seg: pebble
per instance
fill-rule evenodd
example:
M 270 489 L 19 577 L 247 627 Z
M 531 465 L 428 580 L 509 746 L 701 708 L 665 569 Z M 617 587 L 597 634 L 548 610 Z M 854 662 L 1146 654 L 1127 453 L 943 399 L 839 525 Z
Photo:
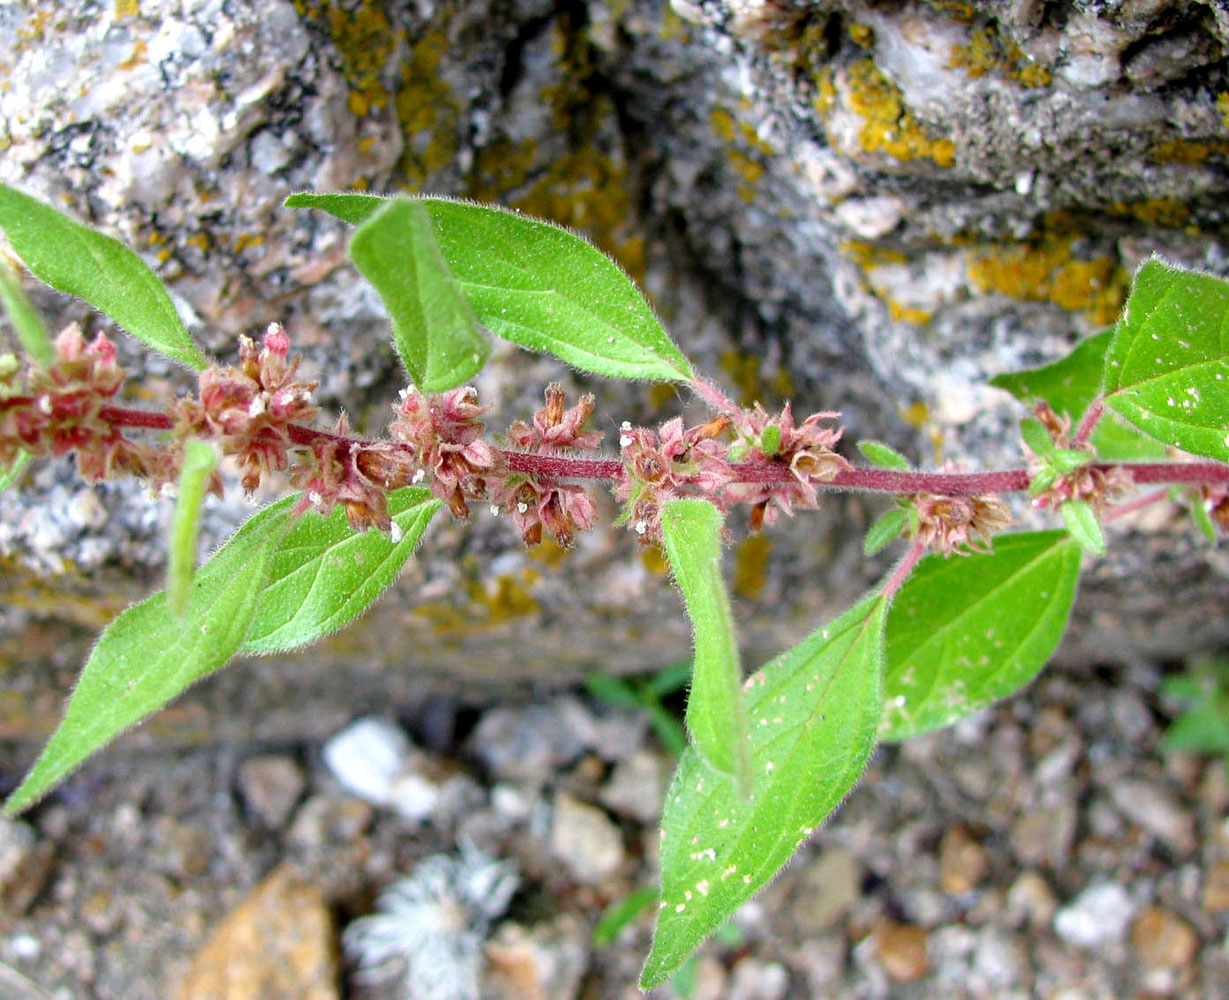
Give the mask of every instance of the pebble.
M 790 911 L 794 924 L 802 935 L 809 937 L 818 935 L 838 924 L 860 898 L 861 866 L 852 853 L 841 847 L 831 847 L 824 850 L 814 862 L 806 867 L 797 880 L 790 904 Z
M 1126 890 L 1118 883 L 1101 883 L 1087 888 L 1069 904 L 1058 911 L 1053 922 L 1054 930 L 1063 941 L 1078 947 L 1089 949 L 1122 940 L 1130 923 L 1134 907 Z
M 988 872 L 989 864 L 987 854 L 978 841 L 962 826 L 954 826 L 945 833 L 940 844 L 940 885 L 945 892 L 955 895 L 963 895 L 973 890 Z
M 761 960 L 750 955 L 741 959 L 734 965 L 729 978 L 728 996 L 746 1000 L 784 1000 L 789 990 L 789 974 L 785 967 L 779 963 Z
M 930 969 L 927 953 L 927 933 L 925 929 L 915 925 L 901 924 L 885 920 L 876 927 L 874 933 L 874 953 L 890 978 L 898 982 L 908 982 L 921 978 Z
M 1113 784 L 1109 790 L 1113 803 L 1129 820 L 1160 839 L 1179 854 L 1186 855 L 1193 851 L 1196 845 L 1194 817 L 1183 810 L 1174 797 L 1168 792 L 1150 782 L 1137 779 L 1123 778 Z
M 287 833 L 288 844 L 307 850 L 315 850 L 333 843 L 348 843 L 360 837 L 371 823 L 373 811 L 368 803 L 353 797 L 321 794 L 311 797 L 299 808 Z
M 24 913 L 42 890 L 51 871 L 54 858 L 54 845 L 51 841 L 40 838 L 32 827 L 21 821 L 0 817 L 0 926 L 7 924 L 9 920 Z
M 624 853 L 621 833 L 602 809 L 582 802 L 566 792 L 558 792 L 554 798 L 550 842 L 550 849 L 554 857 L 565 865 L 576 880 L 587 885 L 600 885 L 615 874 L 623 863 Z
M 669 776 L 666 762 L 658 755 L 646 750 L 639 750 L 617 764 L 598 795 L 601 803 L 612 812 L 629 817 L 647 825 L 655 822 L 661 813 L 664 792 Z
M 540 786 L 549 782 L 559 770 L 578 758 L 585 748 L 583 742 L 561 724 L 557 714 L 547 705 L 532 705 L 524 708 L 500 707 L 485 713 L 470 737 L 469 745 L 494 778 L 502 781 L 519 782 Z
M 1048 925 L 1053 917 L 1058 905 L 1056 897 L 1043 876 L 1034 871 L 1026 870 L 1017 877 L 1008 892 L 1007 901 L 1008 914 L 1016 924 L 1027 924 L 1031 929 Z
M 322 756 L 328 769 L 347 792 L 378 806 L 388 805 L 393 783 L 406 766 L 412 749 L 409 739 L 397 725 L 383 718 L 372 716 L 359 719 L 334 735 L 323 745 Z
M 1022 863 L 1028 866 L 1046 865 L 1057 870 L 1065 866 L 1070 854 L 1076 828 L 1077 814 L 1075 803 L 1069 800 L 1051 809 L 1030 810 L 1012 825 L 1009 837 L 1013 852 Z
M 1132 926 L 1130 938 L 1138 956 L 1144 963 L 1155 966 L 1176 967 L 1185 966 L 1194 958 L 1199 946 L 1199 937 L 1188 923 L 1170 910 L 1156 906 L 1146 908 Z
M 301 881 L 288 866 L 281 866 L 250 892 L 248 896 L 221 921 L 193 960 L 190 968 L 175 992 L 176 1000 L 337 1000 L 337 966 L 335 958 L 335 934 L 325 900 L 317 888 Z
M 1025 982 L 1030 974 L 1027 950 L 1017 936 L 992 927 L 987 927 L 979 935 L 973 958 L 973 972 L 993 989 L 997 996 L 1001 990 L 1009 989 Z
M 484 996 L 496 1000 L 572 1000 L 579 995 L 581 981 L 587 968 L 589 928 L 574 914 L 564 913 L 552 920 L 528 927 L 510 921 L 503 923 L 485 948 L 488 965 Z
M 248 809 L 266 828 L 277 830 L 285 826 L 306 786 L 306 778 L 302 767 L 290 756 L 275 754 L 265 754 L 249 758 L 240 765 L 237 775 L 239 792 Z
M 1202 897 L 1201 904 L 1204 910 L 1210 913 L 1217 913 L 1229 910 L 1229 861 L 1221 861 L 1212 865 L 1208 870 Z

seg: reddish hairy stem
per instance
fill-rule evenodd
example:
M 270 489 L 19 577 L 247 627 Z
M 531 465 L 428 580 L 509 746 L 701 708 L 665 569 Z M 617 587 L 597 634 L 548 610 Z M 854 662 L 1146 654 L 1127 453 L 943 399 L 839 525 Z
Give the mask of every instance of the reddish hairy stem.
M 924 492 L 943 496 L 971 496 L 1024 491 L 1028 486 L 1029 474 L 1023 469 L 978 473 L 917 472 L 853 466 L 842 470 L 826 485 L 837 488 L 902 495 Z M 500 451 L 512 472 L 566 479 L 614 480 L 624 467 L 619 460 L 577 458 L 510 451 Z M 1093 467 L 1105 470 L 1115 467 L 1124 468 L 1137 484 L 1229 484 L 1229 464 L 1208 461 L 1200 462 L 1144 463 L 1099 463 Z M 165 414 L 105 405 L 100 416 L 119 427 L 170 429 L 173 421 Z M 793 478 L 785 464 L 768 461 L 749 461 L 733 465 L 738 481 L 753 483 L 785 483 Z M 296 444 L 306 445 L 321 437 L 342 441 L 356 440 L 291 423 L 288 434 Z

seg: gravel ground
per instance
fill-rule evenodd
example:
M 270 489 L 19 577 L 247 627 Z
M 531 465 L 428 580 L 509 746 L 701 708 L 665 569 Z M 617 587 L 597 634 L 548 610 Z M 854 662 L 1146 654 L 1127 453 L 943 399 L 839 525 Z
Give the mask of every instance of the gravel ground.
M 590 943 L 591 928 L 607 903 L 651 882 L 659 791 L 672 766 L 643 719 L 565 691 L 523 705 L 475 708 L 440 699 L 383 719 L 357 720 L 324 745 L 226 746 L 174 753 L 111 749 L 29 815 L 0 827 L 0 927 L 0 997 L 129 1000 L 272 998 L 630 998 L 651 933 L 647 913 L 604 948 Z M 1156 751 L 1172 707 L 1156 694 L 1161 668 L 1138 665 L 1049 673 L 1028 692 L 947 731 L 879 751 L 862 785 L 777 880 L 702 949 L 688 977 L 651 993 L 654 998 L 935 997 L 1006 998 L 1229 997 L 1229 794 L 1220 762 Z M 378 958 L 380 935 L 391 930 L 411 957 L 362 972 L 358 957 Z M 0 776 L 10 785 L 32 748 L 8 745 L 0 753 Z M 380 900 L 390 916 L 362 922 Z M 395 882 L 400 905 L 379 892 Z

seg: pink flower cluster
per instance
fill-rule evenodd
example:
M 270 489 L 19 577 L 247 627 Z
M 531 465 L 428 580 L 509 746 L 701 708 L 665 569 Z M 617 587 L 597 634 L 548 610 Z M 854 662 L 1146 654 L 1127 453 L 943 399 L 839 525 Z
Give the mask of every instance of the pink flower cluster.
M 576 531 L 591 529 L 596 521 L 596 506 L 590 494 L 582 486 L 561 482 L 557 477 L 544 474 L 509 473 L 497 481 L 490 492 L 493 507 L 507 512 L 520 532 L 526 546 L 540 542 L 544 528 L 562 548 L 573 545 Z M 595 407 L 595 399 L 591 394 L 583 396 L 574 406 L 565 409 L 565 392 L 560 384 L 552 383 L 545 390 L 545 406 L 535 413 L 531 425 L 518 420 L 508 428 L 508 442 L 519 452 L 544 455 L 556 455 L 598 449 L 602 439 L 601 432 L 585 429 Z
M 176 477 L 179 451 L 128 440 L 103 414 L 103 409 L 116 396 L 127 374 L 117 363 L 114 344 L 101 332 L 88 344 L 76 324 L 66 327 L 54 341 L 55 359 L 48 368 L 34 367 L 28 371 L 25 382 L 20 381 L 15 363 L 0 375 L 0 467 L 8 467 L 21 449 L 33 455 L 63 455 L 74 451 L 79 472 L 86 481 L 97 482 L 114 476 L 132 475 L 150 479 L 156 486 Z
M 944 555 L 967 555 L 973 552 L 989 552 L 993 535 L 1010 524 L 1012 519 L 1007 508 L 996 496 L 956 497 L 917 493 L 911 499 L 917 522 L 908 535 L 912 540 Z
M 1080 500 L 1086 502 L 1099 514 L 1111 503 L 1132 490 L 1134 483 L 1128 471 L 1118 466 L 1105 470 L 1089 465 L 1080 466 L 1060 477 L 1047 488 L 1033 498 L 1033 506 L 1043 509 L 1057 509 L 1070 500 Z M 1086 452 L 1091 457 L 1096 453 L 1088 443 L 1073 440 L 1071 436 L 1071 419 L 1067 416 L 1060 416 L 1043 400 L 1034 406 L 1034 414 L 1047 430 L 1056 448 Z M 1028 463 L 1030 478 L 1042 470 L 1045 464 L 1045 456 L 1033 456 Z

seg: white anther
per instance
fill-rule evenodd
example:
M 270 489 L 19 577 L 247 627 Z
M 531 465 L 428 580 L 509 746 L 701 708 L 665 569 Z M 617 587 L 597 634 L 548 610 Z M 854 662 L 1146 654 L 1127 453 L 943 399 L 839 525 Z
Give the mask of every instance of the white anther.
M 322 503 L 322 495 L 315 491 L 311 491 L 308 495 L 309 501 L 314 505 Z
M 629 447 L 633 442 L 633 438 L 630 436 L 625 434 L 620 436 L 619 440 L 619 444 L 621 448 Z
M 637 534 L 642 535 L 646 533 L 648 526 L 646 520 L 640 520 L 635 523 L 634 528 Z
M 527 503 L 522 501 L 517 503 L 516 508 L 518 513 L 523 514 L 527 513 L 528 507 Z
M 264 413 L 266 408 L 264 397 L 261 395 L 255 395 L 248 408 L 248 416 L 252 418 L 256 418 Z
M 417 484 L 423 481 L 425 477 L 425 471 L 422 469 L 417 469 L 414 474 L 411 481 L 413 484 Z
M 404 538 L 404 533 L 401 527 L 395 522 L 393 522 L 390 529 L 390 535 L 391 541 L 395 544 L 399 543 Z

